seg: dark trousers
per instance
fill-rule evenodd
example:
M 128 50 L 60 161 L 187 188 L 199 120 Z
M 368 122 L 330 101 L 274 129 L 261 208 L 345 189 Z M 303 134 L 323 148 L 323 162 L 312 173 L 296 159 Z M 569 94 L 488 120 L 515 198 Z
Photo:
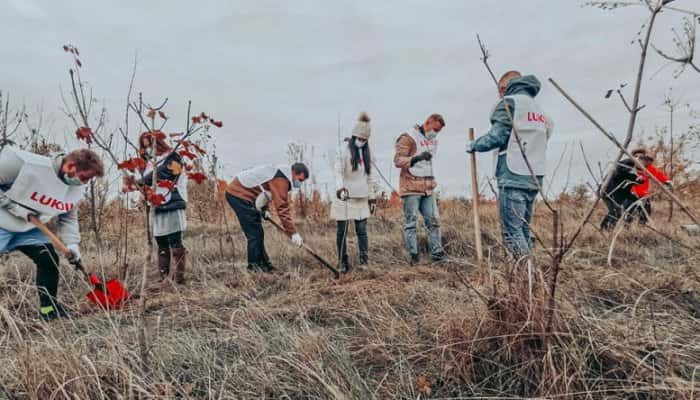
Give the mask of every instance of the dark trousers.
M 640 224 L 644 225 L 647 223 L 652 212 L 651 200 L 647 197 L 640 200 L 635 199 L 636 203 L 634 204 L 628 215 L 627 222 L 632 222 L 637 217 Z
M 226 200 L 233 209 L 237 216 L 247 241 L 248 266 L 268 266 L 270 263 L 264 244 L 264 231 L 260 212 L 256 209 L 254 203 L 239 198 L 226 193 Z
M 615 227 L 625 210 L 627 210 L 637 199 L 636 197 L 630 194 L 629 196 L 617 196 L 613 197 L 605 196 L 603 199 L 608 209 L 608 213 L 601 223 L 601 229 L 606 230 L 611 230 Z
M 358 239 L 359 255 L 360 264 L 366 264 L 368 260 L 368 248 L 367 223 L 367 219 L 355 220 L 355 231 Z M 336 239 L 339 258 L 339 262 L 344 265 L 347 264 L 347 247 L 346 245 L 347 241 L 348 225 L 349 221 L 337 221 L 337 235 Z
M 155 236 L 155 238 L 159 251 L 162 250 L 179 248 L 183 248 L 184 246 L 182 242 L 182 232 L 178 231 L 167 235 L 161 236 Z
M 59 275 L 58 264 L 59 266 L 59 258 L 54 248 L 51 244 L 41 244 L 39 245 L 29 245 L 19 246 L 15 249 L 26 255 L 34 262 L 37 267 L 36 282 L 40 304 L 42 308 L 51 306 L 55 304 L 58 289 Z

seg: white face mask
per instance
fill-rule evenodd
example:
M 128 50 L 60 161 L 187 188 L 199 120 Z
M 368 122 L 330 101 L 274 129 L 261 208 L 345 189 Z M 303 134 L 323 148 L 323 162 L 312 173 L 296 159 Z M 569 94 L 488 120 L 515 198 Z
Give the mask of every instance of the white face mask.
M 436 132 L 432 131 L 426 131 L 425 134 L 426 138 L 430 140 L 436 138 L 437 134 Z
M 365 142 L 357 141 L 356 139 L 355 144 L 358 148 L 363 148 L 366 144 L 368 142 L 364 141 Z

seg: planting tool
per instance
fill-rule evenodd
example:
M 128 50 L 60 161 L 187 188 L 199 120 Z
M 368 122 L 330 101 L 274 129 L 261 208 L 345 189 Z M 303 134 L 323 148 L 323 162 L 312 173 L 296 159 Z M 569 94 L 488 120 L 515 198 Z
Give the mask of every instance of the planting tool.
M 301 247 L 324 266 L 334 273 L 335 278 L 338 279 L 341 277 L 339 271 L 335 268 L 327 261 L 321 256 L 314 251 L 305 244 Z M 265 219 L 287 236 L 286 232 L 282 226 L 277 222 L 270 218 Z
M 81 272 L 95 289 L 85 296 L 93 303 L 107 309 L 115 309 L 119 308 L 129 299 L 130 295 L 118 279 L 112 279 L 103 284 L 95 274 L 87 272 L 80 261 L 70 263 L 80 272 Z M 42 233 L 48 237 L 55 248 L 61 253 L 68 256 L 71 252 L 55 234 L 50 231 L 36 216 L 32 215 L 28 218 Z
M 477 255 L 477 265 L 482 278 L 482 280 L 485 276 L 485 271 L 483 265 L 483 254 L 481 238 L 481 234 L 479 214 L 479 200 L 478 181 L 476 168 L 477 166 L 476 155 L 473 151 L 470 155 L 471 173 L 472 198 L 475 235 L 475 240 Z M 469 140 L 474 141 L 474 128 L 469 128 Z

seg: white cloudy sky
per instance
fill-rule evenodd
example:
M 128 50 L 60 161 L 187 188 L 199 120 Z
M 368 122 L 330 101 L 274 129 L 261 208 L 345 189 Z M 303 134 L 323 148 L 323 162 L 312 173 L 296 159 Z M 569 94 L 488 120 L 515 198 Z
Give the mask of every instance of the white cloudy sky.
M 627 124 L 626 112 L 618 99 L 604 100 L 605 90 L 632 81 L 638 65 L 639 47 L 631 42 L 649 13 L 643 7 L 631 7 L 609 12 L 583 6 L 580 0 L 493 1 L 489 0 L 398 0 L 196 1 L 0 0 L 3 12 L 0 16 L 0 90 L 10 93 L 15 104 L 25 103 L 31 112 L 41 105 L 48 118 L 51 134 L 60 139 L 74 130 L 60 110 L 59 85 L 66 86 L 69 58 L 59 47 L 70 42 L 81 50 L 85 77 L 93 85 L 95 96 L 110 109 L 110 127 L 117 128 L 123 119 L 123 110 L 134 54 L 139 54 L 135 87 L 153 102 L 169 97 L 167 112 L 175 118 L 168 128 L 181 131 L 187 99 L 192 99 L 195 110 L 205 110 L 224 122 L 224 128 L 216 132 L 216 143 L 225 165 L 224 175 L 229 177 L 250 164 L 285 161 L 286 144 L 292 140 L 315 146 L 315 168 L 321 181 L 329 180 L 328 165 L 321 155 L 337 148 L 337 114 L 344 132 L 349 131 L 359 110 L 367 110 L 373 118 L 372 148 L 384 173 L 397 177 L 390 163 L 395 136 L 435 111 L 447 118 L 435 171 L 447 194 L 466 194 L 469 174 L 463 148 L 469 126 L 479 134 L 487 131 L 489 112 L 496 99 L 495 90 L 479 59 L 476 32 L 487 42 L 496 74 L 512 68 L 537 75 L 544 84 L 539 100 L 557 124 L 550 150 L 550 170 L 566 149 L 565 164 L 554 178 L 555 188 L 564 186 L 570 149 L 576 148 L 570 185 L 588 178 L 577 147 L 580 140 L 593 162 L 606 162 L 614 153 L 612 147 L 545 80 L 554 77 L 613 132 L 621 135 Z M 644 83 L 639 135 L 666 124 L 667 114 L 660 104 L 671 86 L 675 94 L 700 109 L 700 75 L 690 70 L 677 79 L 660 58 L 652 54 Z M 680 15 L 671 13 L 660 16 L 655 44 L 670 49 L 671 27 L 680 25 Z M 676 127 L 680 131 L 692 121 L 685 110 L 677 112 Z M 677 7 L 700 9 L 695 0 L 676 0 Z M 490 171 L 490 156 L 480 158 L 480 175 Z

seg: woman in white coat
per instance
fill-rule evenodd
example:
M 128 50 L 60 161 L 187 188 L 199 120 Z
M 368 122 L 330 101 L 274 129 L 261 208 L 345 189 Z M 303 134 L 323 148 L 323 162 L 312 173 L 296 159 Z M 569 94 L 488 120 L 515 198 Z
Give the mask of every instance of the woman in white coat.
M 368 251 L 367 220 L 376 206 L 376 196 L 380 189 L 377 181 L 372 174 L 370 147 L 368 141 L 371 132 L 370 125 L 370 117 L 365 113 L 361 113 L 349 139 L 346 139 L 347 146 L 340 150 L 336 158 L 335 165 L 336 197 L 332 200 L 331 211 L 331 218 L 337 221 L 337 243 L 339 266 L 340 271 L 346 273 L 351 269 L 348 259 L 346 244 L 347 240 L 349 222 L 354 220 L 359 250 L 359 269 L 364 270 L 368 265 Z

